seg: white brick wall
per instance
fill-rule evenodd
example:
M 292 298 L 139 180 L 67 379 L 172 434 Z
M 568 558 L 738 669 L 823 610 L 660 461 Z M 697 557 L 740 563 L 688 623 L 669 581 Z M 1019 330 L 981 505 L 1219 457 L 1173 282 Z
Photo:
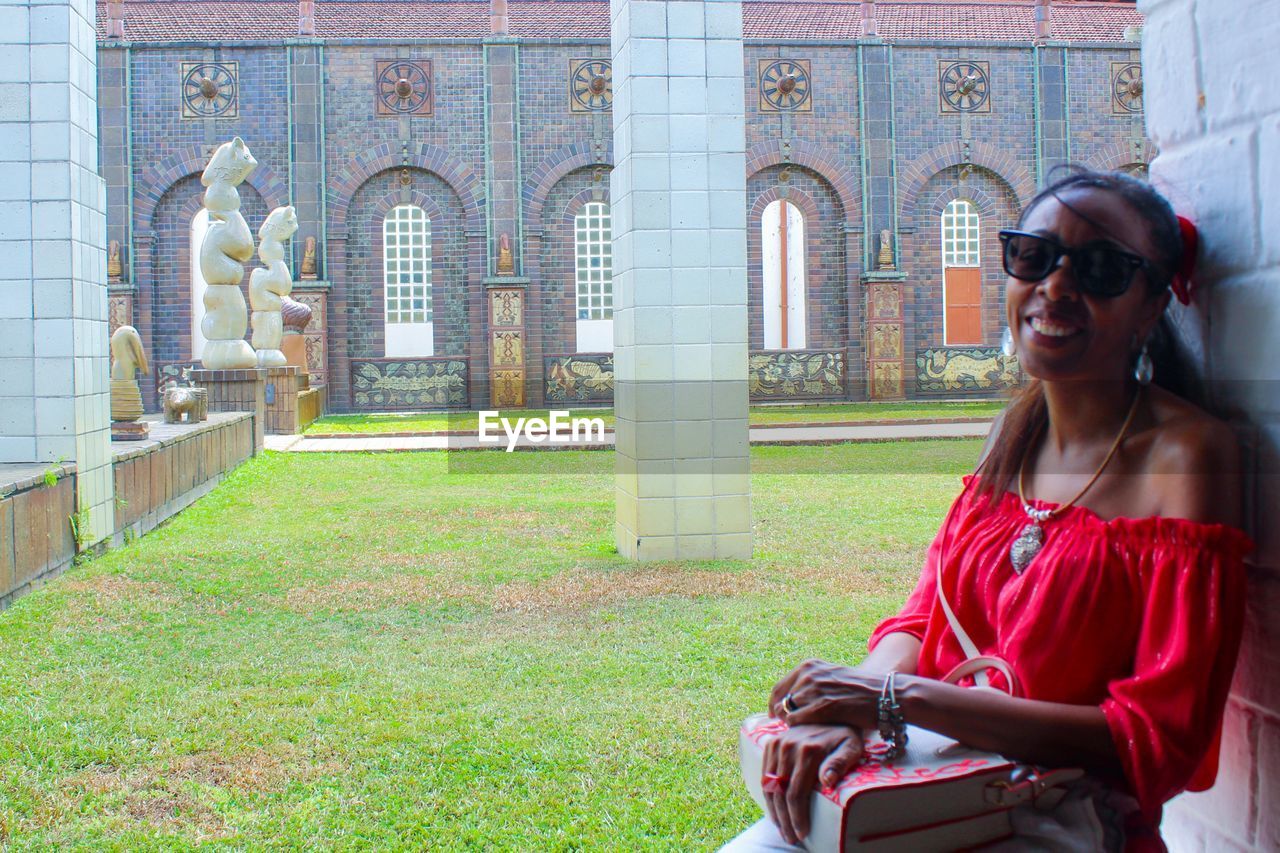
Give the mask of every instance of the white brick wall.
M 105 264 L 105 185 L 97 173 L 96 56 L 92 1 L 86 0 L 15 3 L 0 1 L 0 462 L 76 461 L 79 502 L 95 540 L 110 535 L 113 529 L 113 495 L 110 464 L 107 308 Z
M 1247 447 L 1250 473 L 1248 526 L 1258 545 L 1251 564 L 1251 587 L 1244 647 L 1228 712 L 1219 782 L 1210 792 L 1183 795 L 1168 807 L 1163 831 L 1173 851 L 1280 850 L 1280 658 L 1280 380 L 1280 177 L 1280 0 L 1138 0 L 1146 16 L 1143 56 L 1148 133 L 1162 151 L 1151 167 L 1152 178 L 1201 229 L 1204 243 L 1200 295 L 1181 325 L 1192 336 L 1217 409 L 1233 418 Z

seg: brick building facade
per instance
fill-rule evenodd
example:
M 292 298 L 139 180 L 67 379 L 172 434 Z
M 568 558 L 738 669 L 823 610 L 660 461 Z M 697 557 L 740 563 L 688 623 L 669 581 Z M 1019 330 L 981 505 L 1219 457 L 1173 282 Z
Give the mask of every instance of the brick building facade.
M 136 324 L 158 367 L 148 390 L 192 361 L 191 225 L 200 208 L 199 174 L 213 146 L 239 134 L 260 164 L 241 189 L 244 215 L 254 229 L 275 205 L 294 204 L 301 226 L 291 245 L 296 297 L 316 309 L 306 333 L 310 372 L 336 411 L 607 401 L 613 362 L 584 308 L 582 217 L 608 203 L 612 139 L 608 4 L 594 0 L 512 0 L 511 5 L 464 2 L 284 2 L 114 0 L 98 4 L 100 155 L 108 196 L 108 239 L 119 244 L 120 271 L 111 281 L 112 321 Z M 997 351 L 1004 316 L 996 231 L 1012 222 L 1039 182 L 1060 162 L 1142 171 L 1155 152 L 1144 138 L 1136 34 L 1142 20 L 1131 4 L 1115 2 L 815 2 L 743 4 L 748 195 L 746 211 L 711 211 L 727 228 L 745 221 L 748 237 L 752 395 L 757 399 L 881 399 L 998 394 L 1017 374 Z M 386 219 L 404 205 L 425 213 L 425 269 L 405 273 L 430 293 L 430 320 L 388 335 Z M 803 329 L 785 348 L 766 349 L 766 302 L 782 299 L 780 257 L 801 301 Z M 977 218 L 972 255 L 944 255 L 942 220 L 948 210 Z M 783 249 L 761 226 L 769 205 L 782 201 L 801 215 Z M 315 278 L 301 276 L 306 238 L 317 241 Z M 943 269 L 952 256 L 966 258 L 964 276 Z M 671 91 L 673 114 L 685 93 Z M 673 288 L 715 285 L 673 281 Z

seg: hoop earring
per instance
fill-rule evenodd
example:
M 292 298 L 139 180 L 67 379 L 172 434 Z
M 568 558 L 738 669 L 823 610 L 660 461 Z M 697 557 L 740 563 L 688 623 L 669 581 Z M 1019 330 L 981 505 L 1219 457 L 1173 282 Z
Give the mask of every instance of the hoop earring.
M 1013 358 L 1016 354 L 1016 346 L 1010 326 L 1006 326 L 1002 335 L 1001 348 L 1002 354 L 1007 358 Z
M 1150 384 L 1154 375 L 1154 366 L 1148 351 L 1147 343 L 1144 342 L 1135 362 L 1133 373 L 1134 379 L 1141 385 L 1145 386 Z

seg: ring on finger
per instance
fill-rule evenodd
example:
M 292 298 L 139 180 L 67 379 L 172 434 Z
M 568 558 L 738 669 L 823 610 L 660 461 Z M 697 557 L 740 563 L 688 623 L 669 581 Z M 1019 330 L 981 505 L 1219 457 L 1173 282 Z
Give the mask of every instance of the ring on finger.
M 792 693 L 787 693 L 784 697 L 782 703 L 783 710 L 787 713 L 793 713 L 798 709 L 798 705 L 796 704 Z
M 785 791 L 790 780 L 788 776 L 784 774 L 770 773 L 765 773 L 762 778 L 762 792 L 769 794 L 781 794 Z

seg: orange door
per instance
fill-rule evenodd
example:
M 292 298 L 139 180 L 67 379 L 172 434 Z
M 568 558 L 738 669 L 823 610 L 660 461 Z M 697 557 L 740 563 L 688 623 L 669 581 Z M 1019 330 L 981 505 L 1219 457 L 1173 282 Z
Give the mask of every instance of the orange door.
M 969 345 L 982 343 L 981 316 L 981 270 L 977 267 L 950 267 L 944 271 L 945 311 L 945 345 Z

